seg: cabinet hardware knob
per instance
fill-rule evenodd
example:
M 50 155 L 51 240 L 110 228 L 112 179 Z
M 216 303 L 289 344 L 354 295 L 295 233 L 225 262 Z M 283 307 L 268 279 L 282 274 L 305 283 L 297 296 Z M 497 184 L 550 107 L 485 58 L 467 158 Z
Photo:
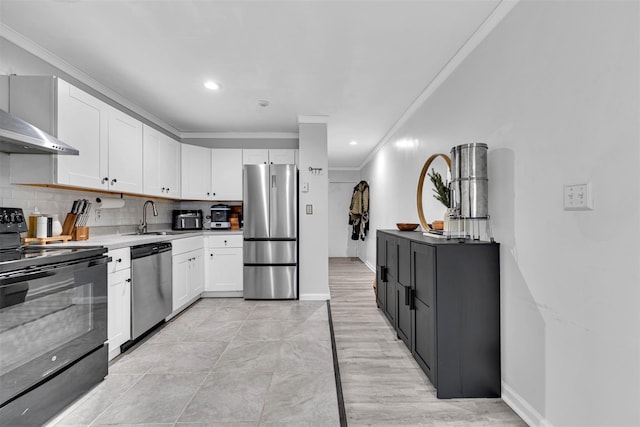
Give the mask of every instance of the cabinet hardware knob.
M 170 189 L 171 188 L 167 187 L 166 192 L 169 193 Z
M 211 254 L 210 253 L 210 257 L 213 257 L 215 255 Z
M 104 177 L 101 182 L 102 182 L 103 185 L 105 183 L 108 182 L 108 177 Z
M 164 187 L 162 187 L 161 190 L 163 192 L 165 192 L 166 188 Z
M 115 178 L 111 180 L 111 185 L 115 185 L 113 184 L 117 183 L 117 178 L 116 180 Z
M 224 240 L 225 245 L 227 245 L 227 240 Z
M 130 283 L 131 282 L 131 278 L 127 278 L 129 279 L 126 279 L 126 282 Z
M 119 263 L 123 261 L 121 260 L 123 259 L 119 258 L 115 261 Z
M 210 192 L 207 192 L 208 197 L 210 194 Z

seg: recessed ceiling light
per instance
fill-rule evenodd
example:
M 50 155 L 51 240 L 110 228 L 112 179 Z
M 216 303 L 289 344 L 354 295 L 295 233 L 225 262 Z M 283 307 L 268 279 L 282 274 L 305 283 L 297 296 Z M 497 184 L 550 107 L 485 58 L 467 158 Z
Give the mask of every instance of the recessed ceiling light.
M 257 101 L 257 105 L 264 108 L 270 105 L 270 101 L 262 99 Z
M 353 140 L 348 144 L 353 145 L 357 145 L 358 143 L 357 141 Z
M 220 83 L 213 81 L 206 81 L 204 84 L 204 85 L 207 89 L 214 90 L 220 90 L 222 87 Z

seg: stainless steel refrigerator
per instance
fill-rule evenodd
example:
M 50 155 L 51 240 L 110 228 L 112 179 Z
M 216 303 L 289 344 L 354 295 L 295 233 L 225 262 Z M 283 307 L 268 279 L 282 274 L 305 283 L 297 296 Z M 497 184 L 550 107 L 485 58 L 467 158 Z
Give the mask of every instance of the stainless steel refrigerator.
M 297 265 L 298 257 L 297 239 L 298 225 L 297 216 L 298 212 L 297 191 L 297 169 L 295 165 L 277 165 L 262 164 L 258 165 L 244 165 L 244 193 L 243 208 L 244 230 L 244 267 L 243 286 L 245 299 L 298 299 Z

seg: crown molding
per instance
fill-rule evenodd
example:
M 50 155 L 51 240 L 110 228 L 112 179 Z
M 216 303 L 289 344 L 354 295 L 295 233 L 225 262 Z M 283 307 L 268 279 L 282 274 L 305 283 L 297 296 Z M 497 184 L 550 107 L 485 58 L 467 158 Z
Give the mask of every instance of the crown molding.
M 190 139 L 188 138 L 197 139 L 299 139 L 299 134 L 295 132 L 182 132 L 180 135 L 182 139 Z
M 139 107 L 106 86 L 102 84 L 81 70 L 54 54 L 5 24 L 0 22 L 0 36 L 58 69 L 124 107 L 178 137 L 181 132 L 157 117 Z
M 388 131 L 362 162 L 359 167 L 361 169 L 372 160 L 375 155 L 382 149 L 390 139 L 416 112 L 449 77 L 453 72 L 477 47 L 498 25 L 521 0 L 502 0 L 493 10 L 485 20 L 452 57 L 415 100 Z

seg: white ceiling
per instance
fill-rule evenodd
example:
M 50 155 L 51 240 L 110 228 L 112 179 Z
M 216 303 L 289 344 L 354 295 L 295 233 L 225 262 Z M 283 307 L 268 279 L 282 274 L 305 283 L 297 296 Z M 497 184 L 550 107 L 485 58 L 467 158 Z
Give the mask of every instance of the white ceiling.
M 499 0 L 275 1 L 157 0 L 0 0 L 0 22 L 78 69 L 151 115 L 160 119 L 181 137 L 192 137 L 192 133 L 298 132 L 298 115 L 328 115 L 329 167 L 334 168 L 358 167 L 439 72 L 498 5 Z M 205 79 L 218 80 L 224 88 L 216 94 L 203 88 Z M 269 108 L 257 107 L 260 99 L 270 100 Z M 348 145 L 351 140 L 359 141 L 357 146 Z

